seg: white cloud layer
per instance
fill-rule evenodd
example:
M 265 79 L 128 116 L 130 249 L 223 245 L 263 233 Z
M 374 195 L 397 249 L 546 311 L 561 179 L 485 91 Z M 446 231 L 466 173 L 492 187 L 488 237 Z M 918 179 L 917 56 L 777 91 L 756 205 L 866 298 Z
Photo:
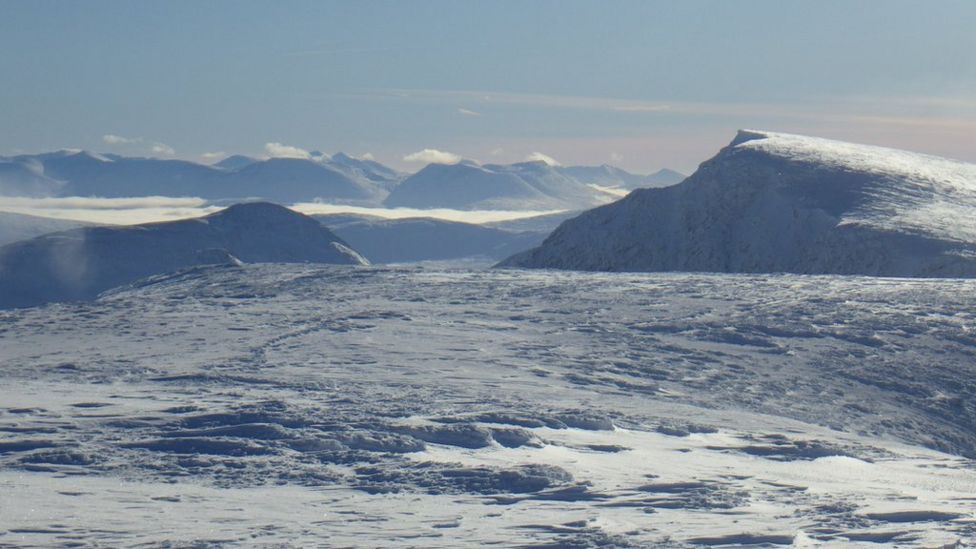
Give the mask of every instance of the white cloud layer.
M 403 157 L 403 161 L 430 164 L 455 164 L 461 161 L 462 157 L 453 153 L 428 148 L 414 153 L 409 154 Z
M 276 142 L 269 142 L 265 144 L 265 151 L 268 156 L 274 158 L 290 158 L 307 159 L 311 158 L 311 153 L 308 151 L 301 148 Z
M 97 224 L 118 224 L 123 225 L 172 220 L 205 215 L 221 209 L 200 198 L 181 198 L 154 196 L 145 197 L 119 198 L 64 197 L 58 198 L 34 198 L 0 197 L 0 211 L 5 211 L 51 218 L 76 220 Z
M 525 160 L 531 162 L 540 161 L 550 166 L 560 166 L 561 164 L 553 158 L 540 152 L 533 152 L 526 157 Z
M 202 216 L 223 209 L 204 199 L 191 197 L 174 197 L 149 196 L 126 198 L 69 197 L 49 198 L 0 197 L 0 210 L 44 217 L 76 220 L 99 224 L 132 224 L 163 221 Z M 301 203 L 290 206 L 294 210 L 307 214 L 355 213 L 392 219 L 424 217 L 472 223 L 483 223 L 516 219 L 556 213 L 562 210 L 512 211 L 493 210 L 479 211 L 457 210 L 449 209 L 373 208 L 321 203 Z
M 480 117 L 481 113 L 479 112 L 463 108 L 459 108 L 458 107 L 457 112 L 462 115 L 472 117 Z
M 560 213 L 565 210 L 521 210 L 517 211 L 497 210 L 458 210 L 442 208 L 432 209 L 400 208 L 376 208 L 320 203 L 295 203 L 291 208 L 307 215 L 349 213 L 373 216 L 388 219 L 397 219 L 426 217 L 445 220 L 472 223 L 485 223 L 511 220 Z

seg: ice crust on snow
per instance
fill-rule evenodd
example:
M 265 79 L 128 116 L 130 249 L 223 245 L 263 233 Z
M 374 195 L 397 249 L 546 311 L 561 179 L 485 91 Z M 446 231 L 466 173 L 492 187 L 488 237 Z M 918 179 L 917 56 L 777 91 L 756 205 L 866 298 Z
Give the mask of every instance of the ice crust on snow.
M 734 141 L 682 183 L 668 188 L 640 190 L 613 204 L 591 210 L 563 224 L 539 248 L 510 258 L 503 265 L 591 270 L 833 273 L 925 277 L 976 277 L 976 165 L 910 152 L 781 133 L 740 131 Z

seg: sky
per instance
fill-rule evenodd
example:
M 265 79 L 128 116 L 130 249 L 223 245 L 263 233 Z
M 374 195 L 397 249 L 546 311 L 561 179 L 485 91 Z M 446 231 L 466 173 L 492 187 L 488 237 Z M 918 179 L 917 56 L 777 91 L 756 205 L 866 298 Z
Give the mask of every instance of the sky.
M 976 162 L 976 2 L 971 0 L 671 1 L 347 1 L 91 1 L 0 0 L 0 155 L 68 148 L 207 161 L 232 153 L 260 156 L 291 150 L 366 155 L 400 169 L 416 171 L 433 152 L 488 162 L 516 162 L 540 152 L 564 164 L 612 164 L 644 174 L 666 166 L 688 173 L 732 139 L 739 127 L 792 132 L 902 148 Z

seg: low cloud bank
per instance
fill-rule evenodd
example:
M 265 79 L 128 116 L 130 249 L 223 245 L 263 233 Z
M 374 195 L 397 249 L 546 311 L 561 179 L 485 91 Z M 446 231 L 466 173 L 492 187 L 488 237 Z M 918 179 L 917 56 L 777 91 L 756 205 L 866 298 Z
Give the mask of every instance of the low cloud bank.
M 217 205 L 202 198 L 183 197 L 146 196 L 148 197 L 112 198 L 74 197 L 38 198 L 0 197 L 0 211 L 4 211 L 51 218 L 76 220 L 97 224 L 124 225 L 166 221 L 203 216 L 221 210 L 226 204 Z M 309 215 L 346 213 L 373 216 L 388 219 L 423 217 L 471 223 L 485 223 L 518 219 L 556 213 L 561 210 L 527 210 L 523 211 L 489 210 L 478 211 L 443 209 L 391 208 L 373 208 L 312 202 L 290 205 L 292 209 Z

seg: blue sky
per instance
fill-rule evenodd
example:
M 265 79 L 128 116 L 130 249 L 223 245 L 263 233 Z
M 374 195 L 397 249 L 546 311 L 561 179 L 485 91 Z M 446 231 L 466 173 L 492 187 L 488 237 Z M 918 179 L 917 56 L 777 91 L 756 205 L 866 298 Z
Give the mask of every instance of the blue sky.
M 976 1 L 639 1 L 221 2 L 0 1 L 0 114 L 0 154 L 67 148 L 200 159 L 203 153 L 264 154 L 268 142 L 327 152 L 369 153 L 382 162 L 409 169 L 403 156 L 428 147 L 488 162 L 512 162 L 539 151 L 567 164 L 613 163 L 642 173 L 666 166 L 689 171 L 730 140 L 740 126 L 794 132 L 912 149 L 976 162 Z

